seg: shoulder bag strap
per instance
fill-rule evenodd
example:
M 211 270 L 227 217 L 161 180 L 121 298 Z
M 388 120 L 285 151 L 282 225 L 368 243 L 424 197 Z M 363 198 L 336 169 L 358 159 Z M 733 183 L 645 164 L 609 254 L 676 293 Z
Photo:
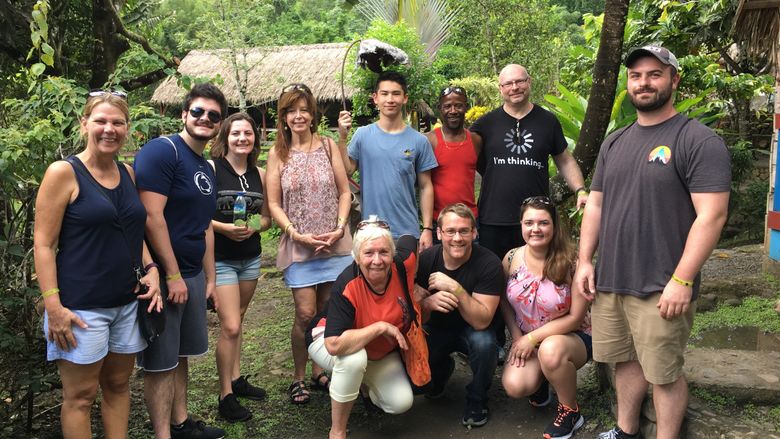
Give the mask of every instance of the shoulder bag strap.
M 394 262 L 398 272 L 400 280 L 401 281 L 406 298 L 412 322 L 416 322 L 417 317 L 413 302 L 409 291 L 408 284 L 407 274 L 405 266 L 402 260 L 398 257 L 394 257 Z

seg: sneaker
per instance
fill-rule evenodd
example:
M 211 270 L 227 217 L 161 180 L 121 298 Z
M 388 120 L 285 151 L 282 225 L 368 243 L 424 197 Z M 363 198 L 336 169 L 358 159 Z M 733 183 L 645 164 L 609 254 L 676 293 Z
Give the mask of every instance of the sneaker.
M 552 391 L 547 380 L 545 378 L 537 391 L 529 397 L 529 403 L 534 407 L 540 408 L 545 407 L 551 403 L 553 398 L 552 395 Z
M 580 414 L 578 410 L 574 410 L 558 402 L 557 411 L 557 415 L 553 422 L 546 427 L 544 433 L 544 439 L 550 439 L 554 438 L 559 439 L 568 439 L 573 435 L 575 431 L 582 427 L 584 423 L 584 417 Z
M 619 427 L 615 427 L 608 431 L 600 433 L 598 436 L 598 439 L 637 439 L 640 437 L 638 431 L 636 434 L 630 435 L 623 431 Z
M 441 397 L 444 393 L 447 383 L 452 375 L 454 371 L 455 366 L 455 362 L 453 358 L 449 356 L 448 368 L 446 373 L 443 378 L 440 382 L 435 382 L 430 391 L 425 394 L 424 396 L 429 399 L 437 399 Z
M 464 414 L 462 425 L 469 427 L 481 427 L 487 423 L 489 411 L 485 404 L 477 402 L 468 402 Z
M 225 396 L 225 397 L 218 401 L 218 410 L 220 415 L 229 422 L 241 422 L 250 419 L 252 415 L 250 411 L 241 405 L 235 395 L 232 393 Z
M 235 395 L 239 397 L 243 397 L 254 400 L 261 400 L 265 399 L 266 395 L 266 391 L 264 389 L 254 386 L 247 381 L 246 377 L 242 375 L 239 378 L 232 382 L 232 390 Z
M 171 425 L 171 439 L 221 439 L 225 437 L 225 430 L 218 428 L 208 426 L 202 421 L 194 421 L 190 416 L 179 426 Z

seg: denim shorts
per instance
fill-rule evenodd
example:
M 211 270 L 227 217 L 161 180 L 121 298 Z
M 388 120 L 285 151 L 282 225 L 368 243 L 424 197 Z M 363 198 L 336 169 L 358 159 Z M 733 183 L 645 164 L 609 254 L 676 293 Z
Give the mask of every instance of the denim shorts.
M 47 340 L 47 361 L 66 360 L 79 365 L 92 364 L 104 358 L 109 352 L 121 354 L 134 354 L 145 349 L 147 345 L 140 333 L 137 317 L 137 300 L 126 305 L 109 308 L 100 308 L 85 310 L 70 310 L 85 322 L 88 327 L 83 329 L 77 325 L 72 325 L 72 330 L 77 346 L 67 351 L 62 350 L 52 341 L 48 341 L 48 312 L 44 316 L 43 332 Z
M 238 260 L 228 260 L 216 261 L 216 286 L 229 285 L 233 285 L 237 284 L 241 281 L 257 280 L 260 274 L 261 260 L 259 255 L 253 258 Z

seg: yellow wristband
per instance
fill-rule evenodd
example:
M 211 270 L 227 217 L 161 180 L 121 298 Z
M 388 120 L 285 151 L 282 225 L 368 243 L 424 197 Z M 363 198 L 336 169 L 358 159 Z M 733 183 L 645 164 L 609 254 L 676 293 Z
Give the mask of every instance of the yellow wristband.
M 178 273 L 170 275 L 167 275 L 166 278 L 167 281 L 172 281 L 182 279 L 182 276 L 180 272 L 178 272 Z
M 41 293 L 42 297 L 45 298 L 52 296 L 59 293 L 60 291 L 60 289 L 56 287 L 54 288 L 52 288 Z
M 671 279 L 675 282 L 683 286 L 690 287 L 692 287 L 694 283 L 695 282 L 691 281 L 684 280 L 678 277 L 674 274 L 672 274 Z
M 466 290 L 461 286 L 458 286 L 454 292 L 453 294 L 457 296 L 461 294 L 461 293 L 465 295 L 466 294 L 467 294 Z
M 529 339 L 534 346 L 538 346 L 538 342 L 536 340 L 532 335 L 531 333 L 528 333 L 526 334 Z

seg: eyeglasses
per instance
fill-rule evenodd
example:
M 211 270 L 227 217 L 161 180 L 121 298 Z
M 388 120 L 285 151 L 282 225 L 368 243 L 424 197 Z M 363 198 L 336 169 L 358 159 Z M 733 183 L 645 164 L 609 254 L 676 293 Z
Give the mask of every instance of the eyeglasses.
M 203 116 L 205 112 L 210 122 L 215 123 L 219 123 L 222 119 L 222 115 L 218 112 L 204 109 L 204 108 L 195 106 L 189 109 L 189 114 L 193 117 L 197 119 Z
M 287 93 L 295 90 L 302 91 L 309 94 L 312 94 L 311 89 L 310 91 L 309 87 L 302 83 L 292 83 L 283 88 L 282 93 Z
M 465 90 L 461 87 L 457 86 L 448 86 L 442 90 L 440 94 L 440 98 L 448 96 L 450 94 L 454 93 L 463 96 L 467 98 L 467 94 Z
M 358 223 L 356 228 L 358 232 L 359 231 L 369 227 L 377 227 L 388 230 L 391 228 L 387 222 L 378 219 L 377 215 L 369 215 L 369 218 Z
M 91 90 L 88 94 L 89 97 L 98 97 L 108 95 L 112 95 L 118 97 L 122 99 L 127 100 L 127 93 L 122 91 L 116 90 L 105 90 L 97 89 L 95 90 Z
M 528 204 L 539 204 L 551 206 L 555 206 L 554 205 L 548 196 L 533 196 L 527 198 L 522 202 L 522 206 L 524 206 Z
M 530 77 L 525 77 L 525 78 L 514 80 L 507 81 L 503 83 L 499 84 L 502 88 L 518 86 L 523 86 L 527 84 L 530 80 Z
M 465 236 L 471 234 L 473 228 L 468 227 L 470 228 L 452 229 L 447 229 L 445 230 L 440 228 L 441 232 L 448 237 L 454 237 L 457 233 L 461 236 Z

